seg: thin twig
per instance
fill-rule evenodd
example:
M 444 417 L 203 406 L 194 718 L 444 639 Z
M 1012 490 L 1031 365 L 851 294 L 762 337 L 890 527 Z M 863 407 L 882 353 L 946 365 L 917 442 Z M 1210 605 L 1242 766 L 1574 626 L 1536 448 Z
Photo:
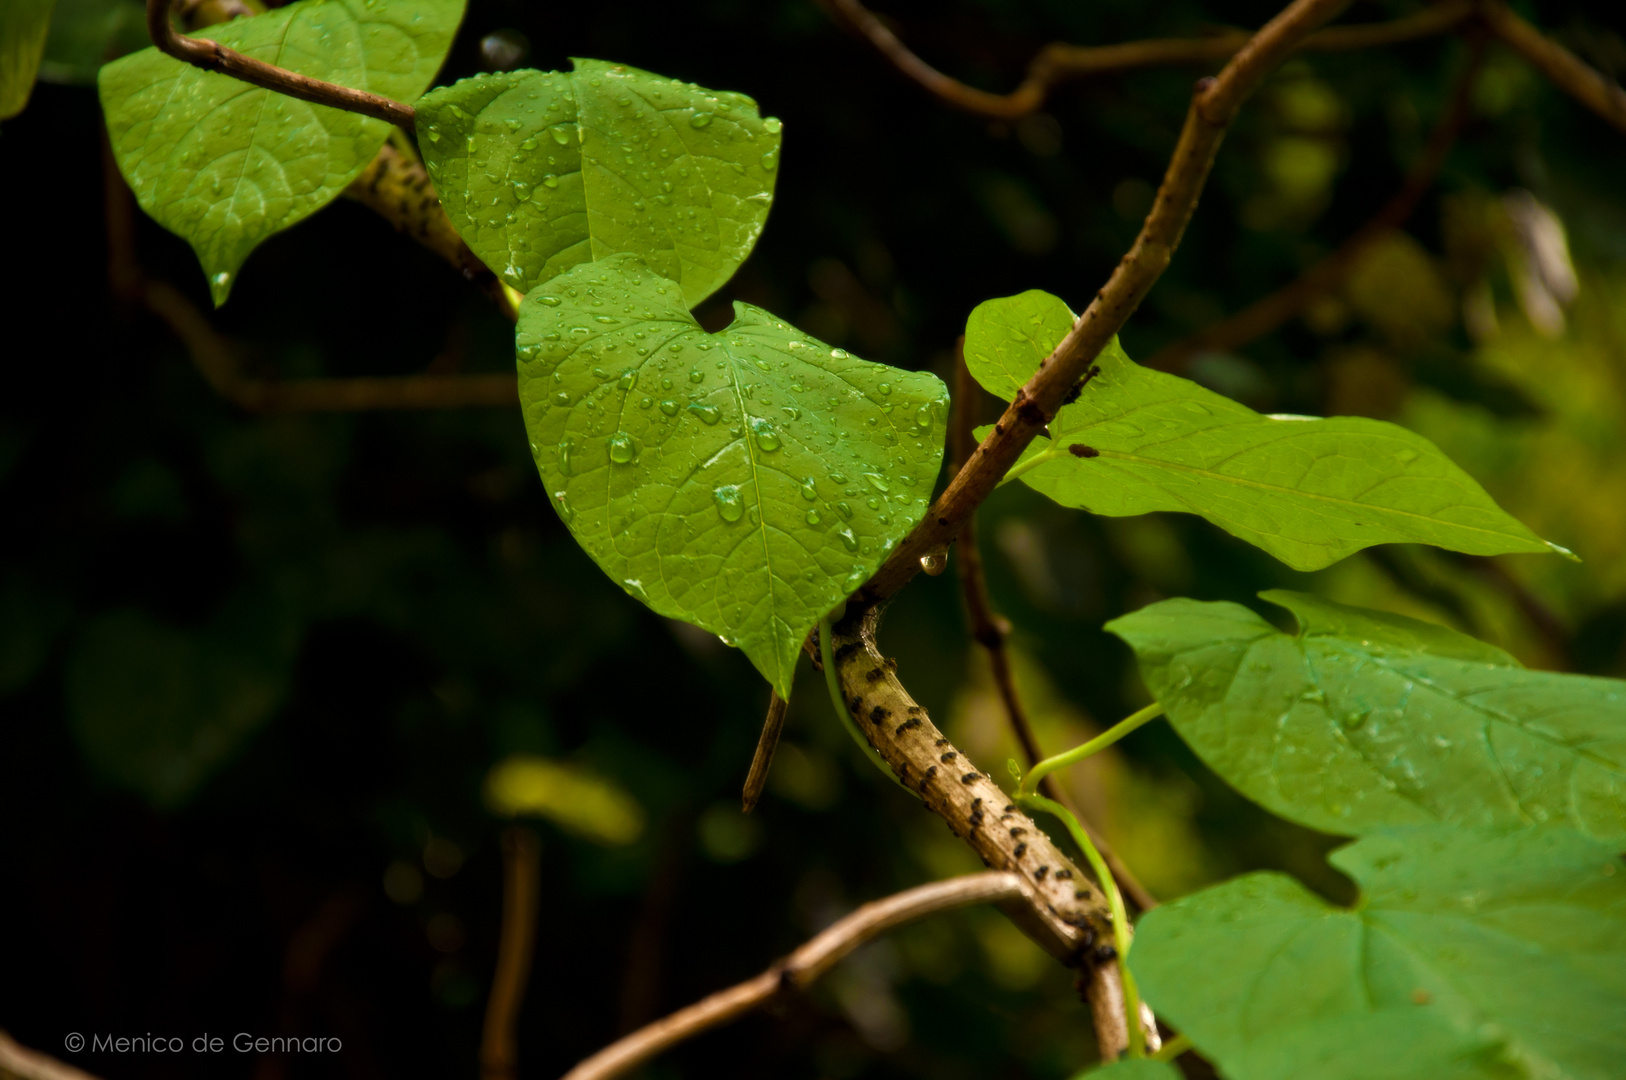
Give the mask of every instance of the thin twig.
M 1019 390 L 1000 420 L 917 526 L 855 597 L 860 605 L 872 605 L 891 596 L 921 569 L 921 556 L 952 541 L 975 508 L 987 497 L 1035 435 L 1047 425 L 1105 345 L 1119 331 L 1164 271 L 1191 217 L 1226 130 L 1243 101 L 1307 34 L 1338 12 L 1349 0 L 1295 0 L 1243 47 L 1218 76 L 1199 79 L 1188 114 L 1163 181 L 1138 237 L 1104 286 L 1027 384 Z
M 788 703 L 778 695 L 776 691 L 770 689 L 770 700 L 763 726 L 744 786 L 742 797 L 742 811 L 750 815 L 761 796 L 766 785 L 775 751 L 781 735 L 788 707 Z
M 371 93 L 319 80 L 251 58 L 214 41 L 181 35 L 173 27 L 170 17 L 171 0 L 147 0 L 146 10 L 148 31 L 154 43 L 162 52 L 201 69 L 222 74 L 294 98 L 383 120 L 410 132 L 414 130 L 415 112 L 411 106 Z
M 997 94 L 973 88 L 933 68 L 908 48 L 885 23 L 858 0 L 822 0 L 869 42 L 901 73 L 947 104 L 969 113 L 996 119 L 1015 119 L 1037 110 L 1057 84 L 1089 77 L 1160 66 L 1212 64 L 1231 58 L 1255 36 L 1246 30 L 1226 28 L 1209 37 L 1190 39 L 1154 39 L 1101 46 L 1081 46 L 1053 43 L 1043 48 L 1030 64 L 1023 82 L 1009 94 Z M 1328 52 L 1349 51 L 1400 43 L 1440 33 L 1465 20 L 1472 12 L 1472 0 L 1446 0 L 1414 14 L 1389 22 L 1328 28 L 1309 35 L 1296 45 L 1299 50 Z
M 1028 769 L 1045 759 L 1016 687 L 1006 644 L 1009 632 L 1009 622 L 994 611 L 988 590 L 976 531 L 976 518 L 974 513 L 966 519 L 955 545 L 958 577 L 973 637 L 986 652 L 994 684 L 1003 704 L 1006 718 L 1021 748 Z M 968 460 L 976 445 L 974 434 L 980 390 L 965 361 L 963 337 L 957 343 L 952 427 L 948 437 L 955 471 Z M 1158 902 L 1117 855 L 1098 829 L 1082 814 L 1058 778 L 1046 777 L 1040 781 L 1040 792 L 1072 811 L 1100 852 L 1115 877 L 1141 911 L 1152 910 Z
M 1482 64 L 1484 41 L 1482 32 L 1474 35 L 1470 56 L 1453 89 L 1449 104 L 1431 133 L 1426 146 L 1408 172 L 1401 187 L 1376 214 L 1331 253 L 1286 286 L 1258 300 L 1244 310 L 1164 348 L 1147 361 L 1145 366 L 1172 371 L 1181 371 L 1190 360 L 1201 353 L 1232 351 L 1279 328 L 1319 298 L 1342 284 L 1361 256 L 1377 241 L 1405 223 L 1435 181 L 1471 112 L 1471 90 Z
M 502 841 L 504 880 L 502 913 L 496 968 L 486 1011 L 480 1056 L 482 1080 L 514 1080 L 518 1072 L 517 1021 L 532 967 L 540 894 L 540 842 L 533 830 L 517 825 L 504 830 Z
M 15 1041 L 6 1031 L 0 1029 L 0 1080 L 88 1080 L 98 1080 L 94 1076 L 40 1052 L 32 1050 Z
M 563 1080 L 607 1080 L 628 1072 L 676 1044 L 758 1008 L 784 992 L 806 988 L 864 942 L 920 918 L 962 906 L 1019 899 L 1025 894 L 1020 880 L 1010 873 L 984 872 L 917 887 L 865 905 L 841 919 L 758 976 L 720 992 L 634 1032 L 576 1065 Z
M 1626 132 L 1626 90 L 1587 64 L 1567 49 L 1550 39 L 1502 3 L 1491 0 L 1484 0 L 1480 7 L 1480 14 L 1490 31 L 1509 45 L 1552 82 L 1621 131 Z

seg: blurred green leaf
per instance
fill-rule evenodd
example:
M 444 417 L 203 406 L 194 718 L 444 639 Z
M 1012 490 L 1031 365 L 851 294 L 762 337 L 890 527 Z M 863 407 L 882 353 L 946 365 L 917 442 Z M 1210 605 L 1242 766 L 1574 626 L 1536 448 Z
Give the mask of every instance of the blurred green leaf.
M 755 245 L 771 205 L 780 147 L 780 121 L 759 118 L 755 103 L 745 95 L 711 91 L 626 66 L 576 59 L 573 73 L 525 71 L 477 76 L 427 94 L 417 109 L 425 161 L 451 220 L 472 250 L 522 293 L 579 263 L 623 252 L 639 254 L 659 275 L 680 283 L 688 306 L 698 304 L 728 280 Z
M 56 0 L 39 72 L 40 81 L 72 85 L 95 85 L 100 67 L 105 63 L 150 45 L 151 41 L 145 26 L 145 7 L 137 0 Z
M 736 302 L 734 323 L 718 334 L 707 334 L 692 318 L 676 285 L 656 275 L 635 256 L 623 254 L 569 271 L 527 297 L 519 315 L 520 394 L 535 460 L 554 506 L 580 544 L 617 584 L 661 614 L 691 622 L 738 645 L 782 696 L 788 698 L 797 654 L 814 623 L 865 580 L 921 517 L 941 460 L 946 389 L 936 377 L 863 361 L 808 337 L 763 310 Z
M 261 240 L 308 217 L 339 195 L 375 155 L 390 129 L 384 121 L 301 101 L 197 68 L 149 48 L 104 66 L 99 77 L 100 94 L 116 159 L 144 211 L 194 246 L 217 305 L 225 302 L 239 268 Z M 385 6 L 360 0 L 301 0 L 285 7 L 209 28 L 196 36 L 216 40 L 248 56 L 310 76 L 410 103 L 426 89 L 441 65 L 463 13 L 463 0 L 393 0 Z
M 1127 1059 L 1080 1072 L 1072 1079 L 1101 1078 L 1105 1080 L 1181 1080 L 1183 1074 L 1173 1064 L 1147 1059 Z
M 51 19 L 53 0 L 8 0 L 0 6 L 0 119 L 7 119 L 20 113 L 27 104 L 41 60 Z
M 1063 407 L 1049 426 L 1049 438 L 1035 438 L 1010 473 L 1061 504 L 1108 516 L 1125 516 L 1161 510 L 1193 512 L 1300 570 L 1320 569 L 1362 548 L 1380 543 L 1421 542 L 1474 554 L 1565 551 L 1542 540 L 1500 509 L 1475 481 L 1452 463 L 1428 440 L 1390 423 L 1355 417 L 1327 419 L 1264 416 L 1184 379 L 1136 366 L 1114 342 L 1097 357 L 1101 370 L 1074 403 Z M 1073 314 L 1061 300 L 1041 291 L 979 304 L 968 323 L 965 350 L 968 367 L 989 392 L 1010 397 L 1073 325 Z
M 1347 606 L 1304 594 L 1273 590 L 1260 596 L 1295 613 L 1298 635 L 1284 634 L 1240 604 L 1166 600 L 1106 624 L 1135 649 L 1143 677 L 1182 737 L 1218 773 L 1254 801 L 1287 818 L 1334 834 L 1352 835 L 1388 826 L 1439 821 L 1465 825 L 1561 823 L 1602 839 L 1626 839 L 1626 681 L 1525 670 L 1507 653 L 1460 633 L 1407 617 Z
M 66 663 L 65 688 L 71 732 L 93 767 L 114 783 L 139 794 L 158 807 L 175 808 L 189 799 L 209 776 L 226 763 L 271 716 L 286 692 L 296 636 L 276 605 L 242 597 L 205 629 L 186 633 L 132 609 L 95 617 L 78 635 Z
M 1595 1080 L 1615 1076 L 1626 1047 L 1626 876 L 1612 847 L 1562 829 L 1468 830 L 1432 827 L 1367 838 L 1334 854 L 1330 861 L 1362 885 L 1363 899 L 1354 909 L 1335 908 L 1280 873 L 1251 874 L 1168 904 L 1144 916 L 1129 961 L 1146 999 L 1233 1080 L 1354 1080 L 1367 1077 L 1464 1078 L 1544 1077 Z
M 486 780 L 486 803 L 496 813 L 505 816 L 540 816 L 571 832 L 601 844 L 615 846 L 629 844 L 641 836 L 645 823 L 645 812 L 637 800 L 616 783 L 577 766 L 527 754 L 515 754 L 493 767 Z

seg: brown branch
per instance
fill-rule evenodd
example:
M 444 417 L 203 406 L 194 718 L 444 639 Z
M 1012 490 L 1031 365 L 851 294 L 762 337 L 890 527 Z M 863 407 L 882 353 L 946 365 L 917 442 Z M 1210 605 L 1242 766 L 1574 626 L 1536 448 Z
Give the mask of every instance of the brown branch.
M 173 0 L 147 0 L 146 10 L 148 31 L 154 43 L 162 52 L 201 69 L 222 74 L 290 97 L 379 119 L 410 132 L 414 129 L 415 112 L 411 106 L 371 93 L 319 80 L 251 58 L 211 40 L 189 37 L 178 33 L 171 23 L 170 10 Z
M 935 69 L 910 50 L 883 21 L 856 0 L 821 0 L 881 53 L 897 70 L 948 105 L 973 114 L 996 119 L 1014 119 L 1037 110 L 1058 83 L 1150 67 L 1217 63 L 1231 58 L 1254 37 L 1246 30 L 1226 28 L 1209 37 L 1190 39 L 1155 39 L 1101 46 L 1047 45 L 1031 62 L 1023 82 L 1009 94 L 997 94 L 973 88 Z M 1298 50 L 1329 52 L 1357 50 L 1399 43 L 1440 33 L 1465 20 L 1472 12 L 1472 0 L 1445 0 L 1412 15 L 1384 23 L 1332 27 L 1312 33 L 1296 44 Z
M 531 971 L 535 942 L 540 890 L 539 840 L 533 831 L 522 826 L 510 826 L 502 835 L 504 879 L 503 901 L 497 963 L 485 1017 L 480 1057 L 482 1080 L 514 1080 L 518 1073 L 517 1020 Z
M 1490 31 L 1520 54 L 1549 80 L 1622 132 L 1626 132 L 1626 91 L 1565 48 L 1547 37 L 1505 5 L 1495 0 L 1487 0 L 1479 7 L 1479 14 Z
M 1289 284 L 1253 303 L 1242 311 L 1164 348 L 1145 363 L 1149 367 L 1173 371 L 1181 371 L 1192 358 L 1205 352 L 1234 350 L 1275 330 L 1306 309 L 1314 300 L 1340 286 L 1369 247 L 1407 221 L 1436 179 L 1471 112 L 1471 90 L 1482 64 L 1485 43 L 1482 33 L 1474 35 L 1471 54 L 1454 87 L 1449 104 L 1401 186 L 1379 211 L 1336 249 Z
M 18 1043 L 4 1030 L 0 1030 L 0 1080 L 88 1080 L 98 1080 L 94 1076 L 37 1051 L 32 1050 Z
M 979 873 L 914 888 L 865 905 L 835 923 L 758 976 L 713 995 L 634 1032 L 576 1065 L 563 1080 L 606 1080 L 627 1073 L 670 1047 L 712 1028 L 731 1022 L 788 991 L 805 989 L 864 942 L 909 922 L 953 908 L 976 904 L 1014 901 L 1025 893 L 1021 882 L 1014 874 Z
M 1044 757 L 1016 687 L 1006 645 L 1010 629 L 1008 621 L 994 611 L 987 587 L 976 531 L 975 513 L 966 519 L 956 542 L 957 566 L 961 592 L 972 635 L 986 652 L 994 684 L 1004 706 L 1006 718 L 1021 748 L 1029 769 Z M 1048 775 L 1039 780 L 1040 793 L 1070 809 L 1095 844 L 1124 891 L 1143 912 L 1157 906 L 1157 900 L 1122 861 L 1107 840 L 1074 803 L 1056 775 Z M 955 472 L 969 458 L 976 445 L 973 433 L 977 414 L 973 403 L 979 399 L 980 389 L 964 360 L 964 338 L 957 341 L 953 420 L 949 437 Z
M 1047 425 L 1105 345 L 1118 332 L 1164 271 L 1191 217 L 1227 127 L 1243 101 L 1306 34 L 1338 12 L 1349 0 L 1295 0 L 1243 47 L 1218 76 L 1199 79 L 1187 118 L 1158 194 L 1136 240 L 1103 287 L 1027 384 L 1021 388 L 994 428 L 912 531 L 855 597 L 861 605 L 872 605 L 891 596 L 920 570 L 922 555 L 953 540 L 970 514 L 992 490 L 1035 435 Z
M 744 786 L 742 797 L 742 811 L 747 814 L 753 811 L 765 788 L 774 754 L 781 735 L 789 704 L 771 689 L 769 705 L 762 730 Z

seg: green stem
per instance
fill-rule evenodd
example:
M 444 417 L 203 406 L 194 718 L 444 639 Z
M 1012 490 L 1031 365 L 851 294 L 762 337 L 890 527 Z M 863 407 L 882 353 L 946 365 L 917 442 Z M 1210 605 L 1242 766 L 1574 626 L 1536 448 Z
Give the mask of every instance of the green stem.
M 1192 1049 L 1193 1045 L 1189 1037 L 1183 1034 L 1178 1034 L 1166 1041 L 1161 1048 L 1149 1056 L 1155 1061 L 1170 1062 L 1184 1053 Z
M 1127 964 L 1127 956 L 1131 943 L 1128 919 L 1121 893 L 1104 859 L 1072 813 L 1059 803 L 1039 795 L 1025 794 L 1019 790 L 1016 796 L 1017 804 L 1045 810 L 1063 822 L 1076 844 L 1083 853 L 1107 894 L 1111 912 L 1114 943 L 1124 996 L 1130 1058 L 1145 1057 L 1145 1034 L 1140 1023 L 1140 999 L 1137 986 Z
M 1038 453 L 1027 459 L 1019 462 L 1014 466 L 1001 478 L 996 487 L 1001 486 L 1017 478 L 1025 473 L 1058 456 L 1060 452 L 1053 448 Z
M 846 705 L 840 686 L 833 655 L 831 623 L 827 615 L 819 623 L 819 644 L 821 661 L 830 698 L 837 714 L 852 739 L 879 770 L 900 787 L 914 795 L 913 791 L 904 785 L 859 728 Z
M 1073 749 L 1040 761 L 1022 779 L 1018 789 L 1018 795 L 1023 796 L 1029 793 L 1043 777 L 1056 770 L 1076 763 L 1112 745 L 1145 724 L 1163 714 L 1163 706 L 1156 702 L 1136 712 L 1101 735 Z

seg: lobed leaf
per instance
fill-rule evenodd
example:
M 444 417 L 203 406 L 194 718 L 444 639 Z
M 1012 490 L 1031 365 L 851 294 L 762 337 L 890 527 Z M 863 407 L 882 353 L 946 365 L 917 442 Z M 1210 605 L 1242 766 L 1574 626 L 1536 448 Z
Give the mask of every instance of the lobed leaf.
M 1443 822 L 1465 825 L 1563 824 L 1601 839 L 1626 839 L 1626 681 L 1526 670 L 1503 651 L 1453 631 L 1397 615 L 1346 606 L 1304 594 L 1275 590 L 1260 596 L 1295 613 L 1300 631 L 1286 635 L 1243 606 L 1173 598 L 1106 624 L 1136 651 L 1143 677 L 1182 737 L 1208 765 L 1247 796 L 1281 816 L 1328 832 L 1349 835 L 1395 825 Z
M 573 73 L 522 71 L 477 76 L 427 94 L 417 108 L 425 161 L 448 214 L 469 247 L 513 287 L 525 292 L 578 264 L 624 252 L 638 254 L 659 275 L 679 283 L 690 307 L 724 285 L 747 256 L 761 231 L 770 207 L 780 148 L 780 121 L 759 118 L 755 103 L 744 95 L 712 91 L 623 65 L 577 59 Z
M 1363 1080 L 1368 1077 L 1578 1080 L 1600 1080 L 1617 1075 L 1626 1046 L 1626 875 L 1610 846 L 1563 829 L 1465 830 L 1435 826 L 1370 837 L 1335 853 L 1330 860 L 1362 885 L 1363 897 L 1354 909 L 1335 908 L 1280 873 L 1252 874 L 1172 902 L 1144 916 L 1129 961 L 1145 999 L 1233 1080 Z
M 1426 439 L 1394 424 L 1357 417 L 1323 419 L 1262 415 L 1185 379 L 1141 368 L 1114 342 L 1096 359 L 1101 371 L 1029 446 L 1010 473 L 1061 504 L 1112 517 L 1172 510 L 1195 513 L 1299 570 L 1320 569 L 1362 548 L 1380 543 L 1421 542 L 1469 553 L 1568 552 L 1541 539 L 1500 509 L 1478 484 Z M 992 393 L 1011 397 L 1073 325 L 1074 316 L 1056 296 L 1032 291 L 979 305 L 968 322 L 964 354 L 972 374 Z
M 679 289 L 632 255 L 623 254 L 572 269 L 525 297 L 517 334 L 522 406 L 537 465 L 555 508 L 585 551 L 624 589 L 662 615 L 690 621 L 739 646 L 781 695 L 788 698 L 796 657 L 811 626 L 870 575 L 923 514 L 940 464 L 947 393 L 937 377 L 865 362 L 808 337 L 763 310 L 736 302 L 734 323 L 718 334 L 707 334 L 694 320 Z
M 242 263 L 261 241 L 314 213 L 338 196 L 376 154 L 391 127 L 381 120 L 302 101 L 189 65 L 150 48 L 103 66 L 98 82 L 115 158 L 145 212 L 190 243 L 201 261 L 217 306 L 224 303 Z M 410 103 L 426 89 L 443 62 L 463 12 L 464 0 L 300 0 L 286 7 L 201 30 L 196 36 L 215 40 L 248 56 L 312 77 Z
M 54 0 L 7 0 L 0 7 L 0 119 L 7 119 L 21 112 L 29 99 L 44 51 Z

